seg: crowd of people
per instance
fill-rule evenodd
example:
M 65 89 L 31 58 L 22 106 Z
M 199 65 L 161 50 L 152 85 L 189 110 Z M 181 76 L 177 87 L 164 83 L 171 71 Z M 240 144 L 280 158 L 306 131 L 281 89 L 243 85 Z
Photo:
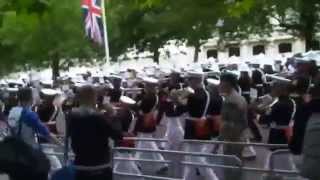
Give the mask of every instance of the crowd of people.
M 2 140 L 0 146 L 13 148 L 12 144 L 24 145 L 24 148 L 13 150 L 21 156 L 0 157 L 0 172 L 6 173 L 13 179 L 48 179 L 50 163 L 41 152 L 41 144 L 50 143 L 65 147 L 74 153 L 75 157 L 72 162 L 75 180 L 101 180 L 112 179 L 112 171 L 140 174 L 142 173 L 164 175 L 169 171 L 169 165 L 165 163 L 160 164 L 127 162 L 111 162 L 111 147 L 120 147 L 210 153 L 214 154 L 221 150 L 224 155 L 234 155 L 241 159 L 247 158 L 244 146 L 229 144 L 215 146 L 197 143 L 184 143 L 184 140 L 215 140 L 231 142 L 264 142 L 265 136 L 269 144 L 287 144 L 302 175 L 311 180 L 320 179 L 320 174 L 314 169 L 320 161 L 320 143 L 317 138 L 320 133 L 320 76 L 313 63 L 305 62 L 295 62 L 295 73 L 283 74 L 283 71 L 269 74 L 268 69 L 256 64 L 249 64 L 247 69 L 240 70 L 239 75 L 222 66 L 220 72 L 212 72 L 207 66 L 199 70 L 190 70 L 186 72 L 181 69 L 173 69 L 169 72 L 163 73 L 155 67 L 157 73 L 138 76 L 134 69 L 128 69 L 125 73 L 131 75 L 115 74 L 103 77 L 96 77 L 89 72 L 81 75 L 76 80 L 68 77 L 62 77 L 53 83 L 39 82 L 29 82 L 22 84 L 11 82 L 2 87 L 1 96 L 0 136 Z M 178 167 L 173 174 L 191 180 L 199 179 L 214 180 L 219 179 L 213 169 L 205 168 L 184 167 L 181 171 Z M 160 153 L 153 153 L 120 151 L 116 156 L 127 158 L 134 157 L 138 159 L 164 160 L 168 157 Z M 241 172 L 228 169 L 223 173 L 226 180 L 240 179 Z M 166 139 L 168 142 L 142 141 L 135 141 L 129 137 Z M 206 157 L 186 157 L 187 161 L 206 164 Z M 41 172 L 34 172 L 37 162 L 47 164 L 41 166 Z M 270 129 L 268 137 L 260 131 L 263 127 Z M 248 156 L 253 158 L 257 155 L 253 152 Z M 8 167 L 15 167 L 16 171 L 8 170 Z M 58 137 L 64 137 L 65 141 L 61 141 Z M 276 146 L 269 151 L 278 150 Z M 6 156 L 4 149 L 1 156 Z M 25 160 L 20 163 L 19 158 Z

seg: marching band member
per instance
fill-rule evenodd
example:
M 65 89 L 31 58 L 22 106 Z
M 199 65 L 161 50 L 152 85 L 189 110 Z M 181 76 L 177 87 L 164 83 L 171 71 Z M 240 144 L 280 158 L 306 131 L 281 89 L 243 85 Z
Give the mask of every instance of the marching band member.
M 166 84 L 167 92 L 164 92 L 166 97 L 164 105 L 165 110 L 166 128 L 166 132 L 165 137 L 168 141 L 167 146 L 165 149 L 170 150 L 180 150 L 181 148 L 181 143 L 183 139 L 184 134 L 184 130 L 182 126 L 182 121 L 181 117 L 184 112 L 184 110 L 183 105 L 180 104 L 178 99 L 179 97 L 178 92 L 184 89 L 182 88 L 180 73 L 176 71 L 174 71 L 170 74 L 170 78 L 168 83 Z
M 210 129 L 210 123 L 207 117 L 211 100 L 210 93 L 205 89 L 204 84 L 204 72 L 188 72 L 188 80 L 189 86 L 195 91 L 188 96 L 187 106 L 187 110 L 188 116 L 185 123 L 185 139 L 196 140 L 210 140 L 211 136 Z M 187 167 L 184 169 L 183 180 L 191 180 L 198 179 L 202 177 L 206 180 L 217 180 L 217 177 L 212 168 L 203 168 L 199 169 L 197 168 Z M 210 151 L 207 145 L 201 144 L 186 144 L 185 151 L 190 152 L 208 152 Z M 190 162 L 206 163 L 206 159 L 202 157 L 196 157 L 186 157 L 186 160 Z
M 266 79 L 265 74 L 261 68 L 260 69 L 260 64 L 252 64 L 253 68 L 254 68 L 252 72 L 252 82 L 253 88 L 255 88 L 256 89 L 258 93 L 258 97 L 260 97 L 264 95 L 265 93 L 264 91 L 264 87 L 266 83 Z
M 138 101 L 138 120 L 135 129 L 136 134 L 137 132 L 137 137 L 142 138 L 152 138 L 157 129 L 158 122 L 157 117 L 157 112 L 159 101 L 159 99 L 156 88 L 158 83 L 157 79 L 147 77 L 143 79 L 145 85 L 144 92 L 141 94 L 140 101 Z M 156 165 L 148 163 L 141 163 L 141 167 L 143 172 L 154 173 L 162 173 L 168 170 L 168 165 Z M 164 157 L 159 153 L 148 153 L 139 152 L 135 155 L 139 159 L 147 159 L 160 160 L 164 160 Z M 156 142 L 147 141 L 145 142 L 141 141 L 136 143 L 136 147 L 139 148 L 158 150 L 159 148 Z
M 122 132 L 129 133 L 124 137 L 133 137 L 134 129 L 134 128 L 136 124 L 136 119 L 134 113 L 133 109 L 132 111 L 132 106 L 136 104 L 136 103 L 137 102 L 130 98 L 125 96 L 121 96 L 120 101 L 119 110 L 118 108 L 117 113 L 115 119 L 116 122 L 120 123 L 120 127 Z M 123 161 L 116 161 L 113 163 L 115 163 L 113 167 L 113 171 L 116 172 L 128 173 L 140 175 L 141 173 L 137 165 L 134 161 L 127 161 L 129 162 Z M 125 140 L 125 139 L 118 142 L 117 145 L 121 147 L 125 147 L 134 148 L 135 145 L 133 140 Z M 132 154 L 129 152 L 119 152 L 116 156 L 116 157 L 125 158 L 133 158 Z M 118 180 L 141 180 L 144 178 L 122 177 L 114 177 Z
M 63 114 L 61 106 L 60 106 L 56 103 L 55 102 L 56 98 L 58 97 L 60 93 L 56 90 L 50 89 L 41 89 L 42 103 L 36 107 L 36 112 L 38 113 L 39 117 L 43 123 L 47 126 L 50 132 L 54 134 L 59 134 L 57 122 L 63 121 L 62 123 L 66 124 L 65 123 L 64 114 Z M 50 161 L 51 165 L 51 170 L 56 170 L 62 168 L 62 165 L 60 161 L 57 156 L 55 156 L 49 155 L 48 157 Z M 46 148 L 43 150 L 47 153 L 53 153 L 55 149 L 51 148 Z M 64 132 L 65 130 L 65 125 L 62 127 Z
M 240 77 L 238 81 L 239 85 L 241 89 L 241 94 L 246 100 L 249 105 L 251 101 L 250 91 L 251 89 L 251 79 L 249 75 L 249 72 L 245 71 L 241 71 L 240 73 Z
M 113 85 L 113 87 L 114 88 L 110 89 L 109 94 L 108 94 L 110 98 L 110 102 L 113 103 L 118 103 L 122 94 L 121 86 L 122 82 L 122 77 L 118 76 L 111 76 L 111 81 Z
M 45 123 L 49 129 L 51 133 L 57 134 L 56 124 L 56 120 L 58 113 L 58 109 L 53 103 L 54 100 L 58 93 L 56 90 L 50 89 L 41 89 L 40 93 L 41 99 L 41 104 L 35 107 L 35 112 L 37 112 L 41 121 Z
M 221 121 L 221 113 L 223 101 L 224 100 L 222 96 L 219 94 L 219 90 L 218 86 L 219 86 L 220 82 L 219 80 L 211 79 L 207 79 L 208 86 L 208 90 L 211 96 L 211 101 L 208 114 L 209 114 L 208 119 L 209 117 L 211 128 L 211 135 L 213 139 L 217 138 L 219 135 L 221 127 L 222 122 Z
M 184 98 L 181 96 L 184 89 L 183 90 L 182 80 L 180 74 L 180 72 L 174 71 L 170 74 L 170 79 L 162 88 L 159 94 L 161 98 L 160 110 L 162 109 L 164 113 L 164 117 L 161 121 L 161 123 L 165 124 L 165 129 L 166 129 L 164 137 L 168 142 L 163 144 L 164 149 L 177 151 L 181 150 L 182 146 L 182 142 L 184 137 L 183 120 L 183 116 L 185 112 L 185 105 L 180 102 L 178 98 Z M 178 166 L 173 165 L 169 168 L 173 171 L 173 176 L 177 177 L 180 175 L 181 171 Z M 182 159 L 174 155 L 168 155 L 167 157 L 173 162 L 177 162 Z
M 281 81 L 277 80 L 279 81 L 274 83 L 272 88 L 274 89 L 277 94 L 277 98 L 270 106 L 270 108 L 268 112 L 267 111 L 266 119 L 271 125 L 270 133 L 269 136 L 268 143 L 273 144 L 288 144 L 291 133 L 291 129 L 290 124 L 294 117 L 296 112 L 296 102 L 292 99 L 289 96 L 289 94 L 288 83 L 280 80 Z M 276 150 L 274 148 L 270 150 Z

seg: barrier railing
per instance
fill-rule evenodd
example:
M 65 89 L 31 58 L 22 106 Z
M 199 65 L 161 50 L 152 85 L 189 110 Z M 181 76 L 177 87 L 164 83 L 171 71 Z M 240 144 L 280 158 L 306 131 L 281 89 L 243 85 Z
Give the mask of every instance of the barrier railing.
M 115 151 L 131 151 L 140 152 L 155 153 L 159 153 L 172 154 L 176 155 L 193 156 L 211 157 L 218 157 L 229 158 L 234 160 L 238 163 L 242 165 L 242 161 L 237 156 L 233 155 L 221 155 L 205 153 L 197 152 L 191 152 L 177 151 L 159 150 L 144 149 L 132 148 L 125 148 L 120 147 L 116 148 L 113 148 L 112 151 L 113 156 L 115 153 Z M 129 157 L 128 159 L 130 159 Z
M 221 155 L 197 152 L 186 152 L 178 151 L 158 150 L 144 149 L 130 148 L 122 148 L 120 147 L 112 149 L 112 161 L 132 161 L 137 162 L 160 163 L 165 163 L 169 164 L 172 163 L 171 161 L 161 160 L 135 159 L 137 158 L 120 158 L 114 157 L 114 153 L 117 151 L 142 152 L 151 153 L 160 153 L 176 155 L 185 156 L 194 156 L 211 157 L 230 158 L 236 162 L 237 166 L 231 166 L 215 164 L 208 164 L 191 162 L 183 161 L 179 162 L 180 165 L 186 166 L 190 166 L 206 168 L 212 168 L 235 169 L 239 169 L 243 171 L 263 173 L 270 174 L 277 174 L 294 175 L 299 176 L 299 171 L 286 170 L 274 169 L 274 161 L 275 155 L 284 154 L 290 153 L 288 150 L 280 150 L 273 152 L 270 156 L 269 169 L 256 168 L 248 167 L 243 167 L 243 163 L 237 156 L 229 155 Z M 216 141 L 196 140 L 184 140 L 183 143 L 213 144 L 228 145 L 253 146 L 259 147 L 276 148 L 287 148 L 289 145 L 281 144 L 267 144 L 259 143 L 237 142 Z M 118 172 L 114 172 L 115 175 L 122 176 L 127 176 L 139 178 L 143 178 L 161 180 L 180 180 L 180 179 L 160 177 L 154 176 L 133 174 L 127 173 Z M 165 139 L 139 138 L 126 138 L 124 139 L 139 141 L 167 142 L 169 140 Z M 45 154 L 59 156 L 63 157 L 64 153 L 62 152 L 49 152 Z M 49 148 L 62 148 L 57 146 L 49 144 L 45 144 L 44 147 Z M 68 156 L 74 156 L 71 152 Z
M 214 157 L 230 158 L 236 161 L 240 165 L 238 166 L 227 166 L 215 164 L 207 164 L 188 162 L 182 161 L 181 164 L 198 166 L 207 167 L 217 167 L 233 169 L 240 169 L 248 171 L 260 172 L 264 173 L 268 173 L 273 172 L 271 173 L 289 174 L 298 175 L 299 173 L 298 171 L 294 171 L 282 170 L 274 169 L 274 159 L 275 155 L 282 154 L 286 154 L 290 151 L 286 150 L 279 150 L 272 153 L 270 160 L 270 169 L 266 169 L 247 167 L 242 167 L 243 163 L 242 162 L 237 156 L 231 155 L 220 155 L 204 153 L 188 152 L 176 151 L 156 150 L 145 149 L 127 148 L 114 148 L 113 151 L 119 151 L 123 150 L 128 151 L 142 152 L 157 153 L 163 153 L 181 155 L 197 156 Z M 121 160 L 126 161 L 126 160 L 135 161 L 139 161 L 139 159 L 125 158 L 121 158 Z M 164 161 L 160 161 L 158 162 L 162 162 Z M 116 160 L 118 159 L 113 159 Z
M 209 144 L 213 144 L 228 145 L 232 145 L 249 146 L 261 147 L 274 148 L 288 148 L 288 145 L 286 144 L 270 144 L 258 143 L 240 142 L 235 142 L 221 141 L 203 140 L 184 140 L 183 143 L 192 143 Z
M 181 142 L 184 143 L 190 143 L 207 144 L 212 144 L 229 145 L 233 145 L 250 146 L 260 147 L 275 148 L 288 148 L 288 145 L 286 144 L 270 144 L 260 143 L 242 142 L 233 142 L 223 141 L 205 140 L 185 140 Z M 161 142 L 165 142 L 169 141 L 166 139 L 161 139 L 145 138 L 141 138 L 130 137 L 126 138 L 123 139 L 127 140 L 142 141 L 148 141 Z
M 156 176 L 144 175 L 135 174 L 127 173 L 117 172 L 113 172 L 113 175 L 122 176 L 136 178 L 144 178 L 148 179 L 161 180 L 184 180 L 182 179 L 175 178 L 163 177 Z
M 290 152 L 289 150 L 279 150 L 272 152 L 269 157 L 269 165 L 268 163 L 269 169 L 273 170 L 271 169 L 276 169 L 274 168 L 275 166 L 275 157 L 278 155 L 282 155 L 282 154 L 286 155 L 291 153 Z
M 269 174 L 275 175 L 274 174 L 290 175 L 299 176 L 299 172 L 297 171 L 286 170 L 274 169 L 273 163 L 273 159 L 275 155 L 283 153 L 284 154 L 289 152 L 286 150 L 281 150 L 274 152 L 271 156 L 270 164 L 270 168 L 268 169 L 257 168 L 247 167 L 243 167 L 242 161 L 238 158 L 236 156 L 228 155 L 217 155 L 202 153 L 185 152 L 177 151 L 154 150 L 146 149 L 124 148 L 114 148 L 113 151 L 123 150 L 130 151 L 140 152 L 159 153 L 166 153 L 180 155 L 196 156 L 215 157 L 225 157 L 232 158 L 239 165 L 235 166 L 226 165 L 212 164 L 199 163 L 184 161 L 182 161 L 178 164 L 185 166 L 191 166 L 199 168 L 212 168 L 233 169 L 238 169 L 245 172 L 255 172 Z M 143 177 L 147 178 L 147 176 L 141 175 L 137 175 L 125 173 L 122 173 L 122 175 L 132 177 Z M 125 158 L 121 158 L 122 161 L 139 161 L 139 159 Z M 157 177 L 155 178 L 150 178 L 153 179 L 162 179 L 162 177 Z M 116 175 L 119 175 L 119 172 L 116 172 Z M 164 180 L 169 180 L 170 179 L 164 178 Z M 160 160 L 159 162 L 163 163 Z M 116 160 L 115 157 L 114 160 Z
M 165 163 L 169 162 L 168 161 L 158 160 L 150 160 L 131 158 L 118 158 L 114 156 L 116 152 L 120 151 L 121 152 L 135 152 L 154 153 L 169 154 L 177 156 L 189 156 L 206 157 L 210 158 L 211 157 L 215 157 L 231 159 L 236 164 L 240 167 L 242 166 L 242 161 L 237 157 L 233 155 L 219 155 L 206 153 L 198 152 L 187 152 L 179 151 L 159 150 L 144 149 L 130 148 L 125 148 L 119 147 L 117 148 L 113 148 L 112 151 L 113 156 L 112 157 L 113 162 L 117 161 L 119 160 L 129 162 L 127 161 L 142 162 Z M 132 174 L 114 171 L 114 175 L 120 175 L 128 177 L 137 178 L 141 177 L 142 178 L 150 179 L 169 180 L 183 180 L 181 179 L 167 178 L 155 176 L 148 176 L 136 174 Z M 171 165 L 177 165 L 179 166 L 184 165 L 180 160 L 179 162 L 175 162 Z

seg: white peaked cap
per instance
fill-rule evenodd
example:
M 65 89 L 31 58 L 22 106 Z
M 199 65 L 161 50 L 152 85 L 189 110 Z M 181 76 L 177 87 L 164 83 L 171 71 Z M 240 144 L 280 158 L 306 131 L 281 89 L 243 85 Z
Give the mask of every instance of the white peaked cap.
M 217 60 L 213 57 L 211 57 L 206 60 L 210 62 L 215 62 Z
M 212 64 L 211 65 L 209 69 L 212 71 L 216 72 L 220 72 L 220 70 L 218 64 L 214 64 L 216 63 Z
M 213 85 L 219 85 L 220 84 L 220 80 L 212 79 L 213 78 L 208 78 L 207 80 L 208 84 Z
M 25 84 L 21 81 L 23 80 L 16 80 L 10 79 L 6 81 L 8 82 L 6 83 L 11 84 L 23 85 Z
M 18 92 L 20 90 L 17 88 L 7 88 L 5 89 L 9 92 Z
M 125 96 L 121 96 L 120 98 L 120 102 L 127 104 L 132 105 L 136 104 L 136 101 L 129 97 Z
M 195 92 L 193 88 L 189 87 L 187 87 L 186 90 L 190 93 L 194 94 Z
M 61 93 L 57 90 L 51 89 L 41 89 L 41 93 L 44 93 L 42 94 L 50 96 L 54 96 Z
M 53 85 L 53 80 L 42 80 L 41 83 L 45 85 Z
M 173 73 L 181 74 L 182 72 L 180 68 L 172 68 L 171 71 Z
M 123 79 L 122 76 L 118 75 L 109 75 L 111 76 L 107 76 L 112 79 L 117 79 L 122 80 Z
M 267 74 L 266 77 L 268 77 L 272 79 L 273 80 L 281 82 L 288 82 L 288 83 L 292 82 L 292 80 L 282 77 L 275 75 L 271 75 Z
M 4 80 L 0 80 L 0 85 L 7 85 L 8 83 Z
M 78 82 L 74 84 L 76 86 L 74 87 L 80 88 L 86 85 L 89 85 L 86 83 L 80 83 Z
M 204 74 L 205 76 L 204 72 L 198 71 L 188 71 L 187 76 L 189 77 L 200 78 L 204 78 Z
M 242 72 L 250 72 L 250 69 L 248 65 L 246 64 L 240 64 L 239 67 L 239 71 Z
M 143 80 L 144 82 L 152 84 L 158 84 L 159 82 L 160 81 L 156 79 L 151 77 L 144 77 Z

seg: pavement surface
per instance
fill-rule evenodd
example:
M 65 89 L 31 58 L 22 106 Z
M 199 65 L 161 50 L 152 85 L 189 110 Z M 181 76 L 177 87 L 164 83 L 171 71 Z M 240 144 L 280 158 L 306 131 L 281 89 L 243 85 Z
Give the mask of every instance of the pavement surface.
M 271 152 L 271 151 L 266 148 L 260 147 L 256 147 L 254 148 L 257 154 L 256 158 L 252 160 L 244 160 L 243 162 L 245 167 L 264 168 L 266 168 L 266 164 L 268 157 Z M 236 180 L 303 180 L 302 178 L 294 177 L 295 178 L 290 177 L 286 177 L 283 179 L 278 177 L 273 179 L 263 177 L 264 173 L 250 172 L 244 172 L 242 176 L 237 179 L 233 179 Z M 286 170 L 292 170 L 292 161 L 289 160 L 289 155 L 284 155 L 286 156 L 280 156 L 275 158 L 276 160 L 275 165 L 277 169 Z M 218 178 L 218 180 L 225 180 L 224 177 L 223 169 L 219 168 L 215 168 L 213 169 L 216 174 Z M 208 162 L 215 164 L 218 164 L 223 165 L 223 160 L 219 159 L 208 159 Z M 262 129 L 263 134 L 264 138 L 265 143 L 268 135 L 268 130 L 266 129 Z M 170 170 L 172 170 L 171 166 L 169 169 L 168 173 L 164 173 L 160 175 L 164 177 L 169 177 Z M 209 180 L 202 177 L 200 174 L 198 177 L 194 179 L 194 178 L 191 180 Z M 5 176 L 0 176 L 0 180 L 7 180 L 9 179 Z M 174 161 L 178 162 L 180 159 L 176 157 Z M 165 156 L 166 159 L 170 159 L 170 157 Z M 177 178 L 181 178 L 181 175 L 180 177 Z

